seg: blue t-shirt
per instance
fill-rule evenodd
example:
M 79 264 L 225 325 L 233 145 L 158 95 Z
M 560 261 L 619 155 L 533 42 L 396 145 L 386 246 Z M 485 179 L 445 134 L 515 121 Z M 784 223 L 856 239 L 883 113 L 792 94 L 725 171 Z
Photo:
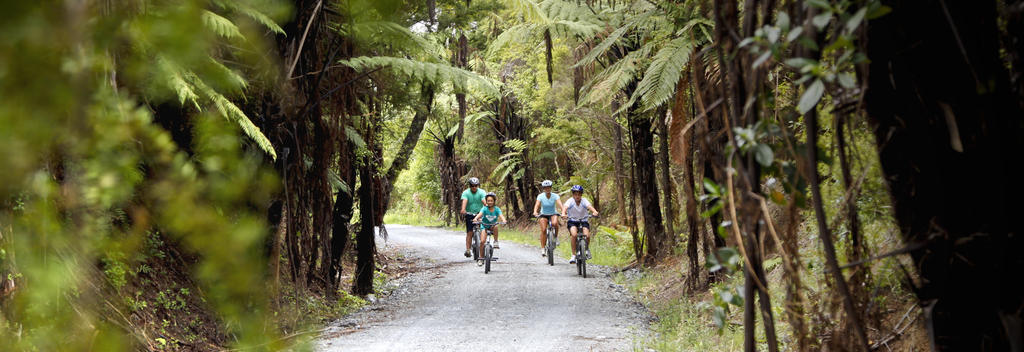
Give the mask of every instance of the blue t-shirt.
M 537 196 L 537 200 L 541 202 L 541 215 L 557 215 L 555 204 L 559 199 L 559 194 L 551 192 L 549 198 L 546 193 L 542 193 Z
M 502 213 L 501 209 L 497 206 L 494 206 L 494 211 L 485 206 L 480 210 L 479 214 L 482 214 L 480 222 L 482 226 L 485 228 L 495 225 L 498 221 L 499 217 Z

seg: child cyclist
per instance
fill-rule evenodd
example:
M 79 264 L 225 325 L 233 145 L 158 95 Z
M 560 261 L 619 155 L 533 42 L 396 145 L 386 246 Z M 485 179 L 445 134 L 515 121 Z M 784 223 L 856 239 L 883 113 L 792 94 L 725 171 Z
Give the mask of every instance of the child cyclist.
M 498 231 L 497 224 L 507 222 L 500 208 L 495 205 L 496 201 L 496 194 L 492 192 L 485 195 L 485 205 L 474 218 L 473 222 L 480 222 L 482 233 L 486 235 L 486 229 L 491 228 L 494 239 L 493 244 L 493 248 L 499 248 L 497 239 Z M 481 238 L 479 252 L 484 253 L 484 245 L 487 237 Z M 483 259 L 477 261 L 478 266 L 483 264 Z
M 585 220 L 588 211 L 594 216 L 598 216 L 598 211 L 590 203 L 586 198 L 582 198 L 583 188 L 581 185 L 574 185 L 571 189 L 572 197 L 564 203 L 562 216 L 567 218 L 567 226 L 570 231 L 572 251 L 573 255 L 568 263 L 574 264 L 576 260 L 577 246 L 577 233 L 582 230 L 584 236 L 590 237 L 589 222 Z

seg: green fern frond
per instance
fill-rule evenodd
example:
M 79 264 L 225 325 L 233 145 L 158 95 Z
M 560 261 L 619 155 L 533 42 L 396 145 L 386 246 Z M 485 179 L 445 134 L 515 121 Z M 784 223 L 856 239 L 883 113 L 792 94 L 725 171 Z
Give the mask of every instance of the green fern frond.
M 209 62 L 214 71 L 218 74 L 218 78 L 228 86 L 233 91 L 240 92 L 246 88 L 248 84 L 244 77 L 237 72 L 229 68 L 216 59 L 210 58 Z
M 560 19 L 578 22 L 586 22 L 595 23 L 599 22 L 594 13 L 588 8 L 578 4 L 578 2 L 559 0 L 545 0 L 538 4 L 540 9 L 551 19 Z
M 409 28 L 394 22 L 388 21 L 369 21 L 365 22 L 358 22 L 351 25 L 341 27 L 340 31 L 351 36 L 364 43 L 369 47 L 377 45 L 387 45 L 411 52 L 417 52 L 427 53 L 431 55 L 437 55 L 444 51 L 444 48 L 435 41 L 426 38 L 422 35 L 412 32 Z
M 581 104 L 584 102 L 588 102 L 607 106 L 615 96 L 633 80 L 637 78 L 640 67 L 641 60 L 646 58 L 653 49 L 655 42 L 649 42 L 639 49 L 631 52 L 607 68 L 603 70 L 594 77 L 589 85 L 585 87 L 586 93 L 580 100 Z M 629 105 L 623 105 L 624 108 Z
M 681 37 L 669 41 L 666 46 L 657 52 L 629 101 L 628 106 L 639 98 L 643 106 L 644 111 L 652 109 L 659 106 L 672 97 L 683 69 L 688 63 L 694 47 L 692 39 L 688 37 Z
M 233 39 L 241 39 L 243 36 L 236 25 L 230 20 L 210 11 L 204 10 L 201 16 L 203 24 L 214 33 L 222 37 Z
M 358 149 L 366 149 L 366 143 L 358 132 L 352 126 L 347 126 L 345 129 L 346 138 L 355 145 Z
M 530 0 L 508 0 L 507 3 L 511 9 L 513 9 L 517 15 L 522 16 L 527 22 L 540 23 L 545 23 L 550 20 L 545 12 L 537 2 Z
M 655 13 L 647 12 L 634 17 L 630 20 L 610 33 L 603 40 L 576 63 L 573 67 L 579 67 L 591 64 L 600 56 L 603 55 L 627 33 L 631 30 L 637 28 L 641 28 L 651 26 L 650 21 Z
M 556 20 L 547 25 L 556 35 L 563 36 L 568 36 L 591 37 L 600 31 L 601 27 L 598 25 L 590 23 L 565 20 Z
M 282 27 L 275 22 L 275 21 L 262 11 L 253 7 L 242 1 L 213 1 L 220 7 L 241 13 L 274 32 L 280 34 L 286 34 Z
M 178 99 L 180 105 L 184 105 L 188 102 L 193 104 L 197 109 L 199 108 L 198 101 L 199 98 L 192 87 L 184 78 L 185 71 L 162 56 L 155 57 L 155 70 L 161 78 L 154 81 L 159 82 L 164 82 L 167 88 L 174 92 Z
M 190 73 L 186 76 L 187 80 L 203 94 L 205 99 L 211 102 L 221 115 L 237 124 L 247 136 L 255 142 L 257 146 L 276 160 L 276 152 L 268 139 L 257 126 L 255 126 L 244 112 L 223 95 L 213 89 L 205 83 L 195 74 Z
M 527 23 L 513 26 L 505 30 L 501 33 L 488 45 L 487 52 L 487 56 L 492 57 L 496 53 L 507 46 L 511 43 L 528 43 L 537 41 L 540 26 L 536 24 Z
M 526 142 L 520 139 L 510 139 L 502 143 L 505 147 L 516 152 L 520 152 L 526 149 L 527 145 Z
M 357 70 L 370 70 L 382 68 L 389 68 L 392 72 L 439 86 L 449 82 L 456 92 L 481 93 L 489 97 L 497 97 L 499 93 L 497 82 L 490 78 L 482 76 L 470 71 L 454 67 L 447 64 L 425 62 L 404 58 L 381 56 L 364 56 L 339 61 L 339 63 Z

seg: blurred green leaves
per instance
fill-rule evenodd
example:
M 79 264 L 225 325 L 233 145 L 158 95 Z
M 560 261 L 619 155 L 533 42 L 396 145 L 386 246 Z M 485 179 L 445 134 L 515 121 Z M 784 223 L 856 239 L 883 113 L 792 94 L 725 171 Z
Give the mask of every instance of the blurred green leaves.
M 0 27 L 0 105 L 0 146 L 5 154 L 0 163 L 0 271 L 0 275 L 16 280 L 16 290 L 0 299 L 0 350 L 77 350 L 87 346 L 100 350 L 139 349 L 156 342 L 140 332 L 105 299 L 106 284 L 116 289 L 127 285 L 125 264 L 143 253 L 147 235 L 155 228 L 198 259 L 194 275 L 210 306 L 217 311 L 238 347 L 281 348 L 274 341 L 275 329 L 268 323 L 261 247 L 266 228 L 261 214 L 277 184 L 258 151 L 246 150 L 242 132 L 273 156 L 273 148 L 232 100 L 258 82 L 255 78 L 268 76 L 260 59 L 262 31 L 282 32 L 274 20 L 282 20 L 287 8 L 278 2 L 254 0 L 250 1 L 116 2 L 62 2 L 5 4 Z M 192 146 L 178 146 L 164 128 L 154 122 L 153 106 L 166 103 L 181 105 L 180 124 L 194 126 Z

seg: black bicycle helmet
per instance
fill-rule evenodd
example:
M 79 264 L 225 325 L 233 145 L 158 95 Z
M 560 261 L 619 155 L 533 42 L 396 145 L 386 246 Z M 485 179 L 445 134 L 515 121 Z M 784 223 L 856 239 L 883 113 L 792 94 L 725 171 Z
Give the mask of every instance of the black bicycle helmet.
M 479 179 L 475 177 L 472 177 L 468 179 L 468 181 L 469 185 L 474 186 L 478 186 L 480 183 Z

